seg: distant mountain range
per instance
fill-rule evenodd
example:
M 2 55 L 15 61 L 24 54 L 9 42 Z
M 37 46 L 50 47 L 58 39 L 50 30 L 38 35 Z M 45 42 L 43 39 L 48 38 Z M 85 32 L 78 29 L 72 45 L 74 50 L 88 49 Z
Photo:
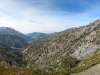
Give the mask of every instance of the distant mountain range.
M 14 48 L 23 48 L 29 45 L 28 44 L 27 42 L 30 38 L 21 33 L 17 31 L 12 28 L 6 27 L 0 27 L 0 45 L 4 47 L 16 49 Z
M 12 28 L 8 27 L 0 27 L 0 45 L 4 47 L 7 47 L 15 49 L 16 48 L 23 48 L 29 45 L 28 43 L 32 43 L 38 41 L 44 37 L 48 35 L 48 34 L 36 32 L 27 34 L 26 35 Z
M 48 35 L 49 35 L 49 34 L 37 32 L 33 32 L 33 33 L 26 34 L 26 36 L 33 38 L 34 43 L 35 42 L 38 41 L 42 39 Z

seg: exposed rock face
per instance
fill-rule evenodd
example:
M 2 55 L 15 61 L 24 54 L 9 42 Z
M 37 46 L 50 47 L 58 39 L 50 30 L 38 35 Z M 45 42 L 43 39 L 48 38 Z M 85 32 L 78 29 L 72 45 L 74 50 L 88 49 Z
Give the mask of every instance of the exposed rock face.
M 30 62 L 28 62 L 29 64 L 38 65 L 40 67 L 46 66 L 52 64 L 57 64 L 59 65 L 61 63 L 62 59 L 66 57 L 67 56 L 71 56 L 75 57 L 80 60 L 85 59 L 98 52 L 100 52 L 100 20 L 98 20 L 94 22 L 86 26 L 85 26 L 78 28 L 72 29 L 71 31 L 67 30 L 68 31 L 63 34 L 60 34 L 60 35 L 57 39 L 56 37 L 58 36 L 51 38 L 53 37 L 48 37 L 48 40 L 43 41 L 35 43 L 36 44 L 31 45 L 23 51 L 24 55 L 26 56 L 26 60 Z M 61 33 L 63 32 L 59 32 Z M 56 33 L 58 34 L 60 33 L 58 33 Z

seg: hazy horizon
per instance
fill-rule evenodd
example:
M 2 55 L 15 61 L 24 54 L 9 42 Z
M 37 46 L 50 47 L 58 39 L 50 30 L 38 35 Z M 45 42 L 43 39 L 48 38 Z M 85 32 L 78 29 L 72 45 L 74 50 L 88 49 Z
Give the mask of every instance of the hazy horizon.
M 50 33 L 62 31 L 69 28 L 82 26 L 85 25 L 89 24 L 89 23 L 94 21 L 100 18 L 100 17 L 99 13 L 100 9 L 99 10 L 100 5 L 99 5 L 100 1 L 99 0 L 93 1 L 95 0 L 0 0 L 0 27 L 4 26 L 6 27 L 10 27 L 15 29 L 25 34 L 27 33 L 36 32 Z

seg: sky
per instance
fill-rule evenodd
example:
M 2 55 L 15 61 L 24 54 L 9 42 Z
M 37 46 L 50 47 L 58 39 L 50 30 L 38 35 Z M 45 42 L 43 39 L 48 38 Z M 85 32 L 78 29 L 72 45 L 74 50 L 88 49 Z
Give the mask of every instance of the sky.
M 48 33 L 59 32 L 69 28 L 76 27 L 78 27 L 86 25 L 98 19 L 100 19 L 100 0 L 0 0 L 0 27 L 4 26 L 7 27 L 11 27 L 21 32 L 27 34 L 25 33 L 39 32 Z

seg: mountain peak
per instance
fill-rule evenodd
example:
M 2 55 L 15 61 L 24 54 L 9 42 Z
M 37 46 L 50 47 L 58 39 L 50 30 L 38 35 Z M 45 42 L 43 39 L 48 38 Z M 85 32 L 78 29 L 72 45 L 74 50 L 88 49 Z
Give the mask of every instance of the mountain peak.
M 5 29 L 6 27 L 5 26 L 1 27 Z
M 28 37 L 22 33 L 10 27 L 8 27 L 2 26 L 4 27 L 0 27 L 0 34 L 1 34 L 14 35 L 16 35 L 21 38 L 22 38 L 27 41 L 29 41 L 29 39 L 32 39 Z
M 1 31 L 6 30 L 16 30 L 10 27 L 8 27 L 2 26 L 1 28 L 0 26 L 0 31 L 3 30 Z
M 9 27 L 1 26 L 3 27 L 0 27 L 1 28 L 11 28 Z

